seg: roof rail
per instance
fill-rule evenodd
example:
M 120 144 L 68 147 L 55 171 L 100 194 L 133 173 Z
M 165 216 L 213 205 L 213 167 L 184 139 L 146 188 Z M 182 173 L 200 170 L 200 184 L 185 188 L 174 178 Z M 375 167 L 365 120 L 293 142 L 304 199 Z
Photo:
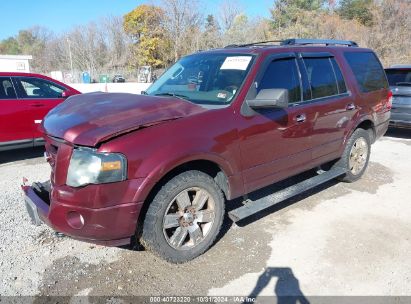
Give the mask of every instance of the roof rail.
M 323 39 L 286 39 L 281 42 L 281 45 L 306 45 L 317 44 L 334 45 L 343 45 L 351 47 L 358 47 L 357 43 L 353 41 L 343 40 Z
M 284 41 L 282 40 L 269 40 L 267 41 L 262 41 L 250 43 L 244 44 L 233 44 L 225 46 L 225 48 L 233 48 L 246 47 L 250 46 L 259 45 L 270 43 L 281 43 Z

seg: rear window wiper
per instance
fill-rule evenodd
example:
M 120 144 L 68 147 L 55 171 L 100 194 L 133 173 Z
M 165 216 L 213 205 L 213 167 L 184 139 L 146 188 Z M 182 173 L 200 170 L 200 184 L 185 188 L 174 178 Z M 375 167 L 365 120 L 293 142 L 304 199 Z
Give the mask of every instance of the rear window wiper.
M 173 92 L 162 92 L 164 93 L 158 93 L 153 95 L 156 96 L 169 96 L 173 97 L 178 98 L 189 101 L 189 97 L 185 95 L 179 94 L 177 94 Z

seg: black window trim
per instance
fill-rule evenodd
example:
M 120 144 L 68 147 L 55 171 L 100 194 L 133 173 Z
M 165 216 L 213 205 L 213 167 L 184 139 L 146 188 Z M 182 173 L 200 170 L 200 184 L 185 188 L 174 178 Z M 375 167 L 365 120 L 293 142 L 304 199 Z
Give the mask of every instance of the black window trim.
M 264 61 L 261 65 L 261 67 L 256 75 L 253 80 L 252 85 L 248 91 L 245 99 L 244 102 L 245 103 L 247 99 L 252 99 L 256 97 L 257 93 L 258 86 L 260 83 L 271 62 L 282 59 L 292 59 L 292 58 L 296 59 L 297 57 L 296 53 L 292 52 L 287 52 L 283 53 L 273 54 L 267 56 L 264 60 Z M 300 72 L 297 64 L 296 64 L 299 75 L 297 75 L 301 78 L 301 73 Z M 301 79 L 300 79 L 299 78 L 300 87 L 301 89 Z
M 341 91 L 338 79 L 337 80 L 337 75 L 335 70 L 334 65 L 331 61 L 331 57 L 329 60 L 336 80 L 337 87 L 339 94 L 342 94 Z M 347 92 L 348 92 L 347 84 L 345 80 L 344 75 L 340 66 L 334 56 L 333 58 L 335 62 L 340 71 L 340 73 L 344 82 L 345 87 Z
M 336 60 L 334 54 L 327 52 L 298 52 L 298 59 L 301 60 L 301 64 L 304 66 L 305 70 L 304 69 L 305 76 L 308 79 L 307 71 L 305 63 L 303 59 L 306 58 L 334 58 L 341 71 L 345 83 L 347 84 L 341 69 L 338 63 L 338 60 Z M 340 92 L 338 84 L 338 81 L 336 81 L 337 89 L 338 89 L 338 94 L 331 95 L 317 98 L 313 98 L 307 100 L 303 100 L 300 102 L 290 104 L 290 106 L 305 105 L 305 104 L 321 102 L 331 99 L 344 98 L 352 95 L 351 92 L 346 85 L 347 91 L 343 93 L 339 93 Z M 336 79 L 337 79 L 332 63 L 329 61 Z M 312 90 L 310 86 L 310 92 Z M 311 98 L 312 96 L 312 91 L 311 93 Z
M 348 88 L 346 84 L 347 91 L 343 93 L 317 98 L 312 98 L 307 100 L 303 100 L 303 91 L 304 87 L 303 86 L 302 77 L 306 77 L 308 82 L 308 77 L 305 64 L 303 59 L 304 57 L 315 58 L 325 58 L 329 57 L 331 58 L 335 58 L 334 54 L 327 52 L 285 52 L 283 53 L 278 53 L 269 55 L 265 58 L 263 64 L 262 62 L 261 68 L 256 75 L 253 81 L 251 86 L 248 91 L 241 108 L 241 113 L 244 115 L 249 116 L 245 107 L 247 100 L 255 98 L 257 91 L 258 85 L 263 77 L 270 63 L 275 60 L 291 58 L 295 58 L 296 62 L 297 69 L 299 74 L 300 90 L 301 94 L 301 100 L 297 102 L 290 103 L 288 107 L 292 108 L 309 104 L 314 103 L 318 103 L 326 101 L 331 100 L 352 96 L 352 92 Z M 336 61 L 341 71 L 345 84 L 347 83 L 343 74 L 337 59 Z M 301 71 L 300 66 L 298 63 L 299 61 L 304 67 L 304 71 Z M 311 97 L 312 97 L 312 92 L 310 87 Z M 331 67 L 332 65 L 330 61 Z M 338 82 L 337 85 L 338 88 Z
M 25 91 L 21 84 L 20 79 L 25 78 L 29 78 L 38 79 L 44 81 L 57 87 L 63 90 L 63 91 L 67 91 L 67 88 L 47 79 L 42 78 L 33 76 L 9 76 L 12 80 L 13 86 L 15 86 L 15 88 L 17 99 L 29 99 L 33 100 L 44 99 L 50 99 L 54 100 L 58 99 L 62 99 L 64 97 L 41 97 L 37 98 L 26 96 L 28 95 L 24 93 L 24 95 L 21 93 Z

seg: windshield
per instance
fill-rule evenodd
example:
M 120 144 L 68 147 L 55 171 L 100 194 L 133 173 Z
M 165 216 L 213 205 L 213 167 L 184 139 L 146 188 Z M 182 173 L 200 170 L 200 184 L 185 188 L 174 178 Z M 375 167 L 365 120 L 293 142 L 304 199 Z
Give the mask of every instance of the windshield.
M 411 86 L 411 69 L 387 69 L 386 72 L 388 80 L 390 86 L 396 86 L 407 85 Z
M 251 66 L 253 59 L 253 55 L 243 55 L 223 54 L 209 53 L 207 54 L 197 54 L 182 58 L 163 74 L 147 91 L 147 95 L 160 96 L 172 96 L 186 99 L 194 103 L 203 104 L 229 104 L 236 95 L 244 80 Z

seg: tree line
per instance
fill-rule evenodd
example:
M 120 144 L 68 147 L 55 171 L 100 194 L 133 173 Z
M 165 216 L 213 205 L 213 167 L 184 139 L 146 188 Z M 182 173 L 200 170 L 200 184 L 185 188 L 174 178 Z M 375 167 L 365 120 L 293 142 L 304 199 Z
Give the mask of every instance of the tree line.
M 354 40 L 362 46 L 374 49 L 386 66 L 395 63 L 411 63 L 411 2 L 407 0 L 321 0 L 277 0 L 273 2 L 269 18 L 250 17 L 246 13 L 248 7 L 239 7 L 235 0 L 222 0 L 215 14 L 203 15 L 204 7 L 199 0 L 161 0 L 158 5 L 148 4 L 140 5 L 124 16 L 110 16 L 85 25 L 79 25 L 64 33 L 57 34 L 46 28 L 38 26 L 22 30 L 15 36 L 0 41 L 0 54 L 33 54 L 32 70 L 41 73 L 48 73 L 55 70 L 70 71 L 72 66 L 77 71 L 89 71 L 92 75 L 122 71 L 134 71 L 140 66 L 149 65 L 155 68 L 166 68 L 184 55 L 198 51 L 222 47 L 232 44 L 242 44 L 256 41 L 277 40 L 288 38 L 321 38 Z

